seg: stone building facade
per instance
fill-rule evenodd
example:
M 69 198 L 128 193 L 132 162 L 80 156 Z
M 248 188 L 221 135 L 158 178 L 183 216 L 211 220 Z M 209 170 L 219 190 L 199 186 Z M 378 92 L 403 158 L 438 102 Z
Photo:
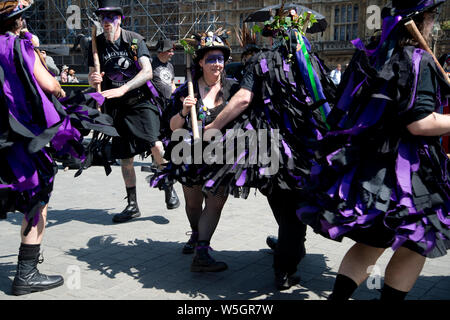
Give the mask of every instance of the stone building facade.
M 149 43 L 154 43 L 159 39 L 169 38 L 174 40 L 178 40 L 194 32 L 199 32 L 224 27 L 232 32 L 229 41 L 232 47 L 234 61 L 240 61 L 241 49 L 235 35 L 235 29 L 241 27 L 246 17 L 253 12 L 267 6 L 279 4 L 280 0 L 218 0 L 214 1 L 164 0 L 122 0 L 125 17 L 123 24 L 124 28 L 138 32 L 145 36 Z M 391 1 L 385 0 L 299 0 L 293 1 L 323 14 L 328 22 L 328 29 L 321 34 L 308 35 L 314 49 L 330 68 L 334 68 L 338 63 L 344 65 L 349 62 L 354 50 L 350 40 L 357 38 L 367 40 L 381 24 L 380 14 L 383 7 Z M 97 0 L 36 0 L 33 11 L 29 20 L 32 31 L 38 34 L 44 44 L 59 45 L 71 45 L 78 34 L 89 34 L 91 25 L 88 15 L 92 17 L 97 4 Z M 450 30 L 442 30 L 436 33 L 438 39 L 435 48 L 437 56 L 450 51 Z M 77 12 L 70 10 L 75 6 L 79 8 L 80 22 L 76 28 L 68 28 L 68 24 Z M 443 7 L 442 13 L 439 18 L 441 22 L 450 21 L 450 4 L 448 1 Z M 81 60 L 74 56 L 61 58 L 61 64 L 72 64 Z M 182 65 L 184 61 L 183 54 L 179 53 L 175 59 L 175 64 Z M 264 43 L 264 39 L 259 36 L 260 44 Z M 450 23 L 445 25 L 450 29 Z

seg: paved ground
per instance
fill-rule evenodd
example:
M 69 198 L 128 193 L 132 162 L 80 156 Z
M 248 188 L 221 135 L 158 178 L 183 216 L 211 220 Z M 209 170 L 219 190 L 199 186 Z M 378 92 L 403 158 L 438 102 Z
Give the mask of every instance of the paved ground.
M 65 275 L 65 285 L 50 291 L 19 297 L 11 296 L 11 285 L 15 272 L 19 241 L 21 214 L 10 214 L 8 220 L 0 222 L 0 299 L 26 300 L 43 299 L 90 299 L 227 300 L 270 299 L 319 300 L 325 299 L 330 293 L 339 264 L 346 251 L 353 243 L 349 240 L 339 243 L 325 239 L 308 230 L 307 245 L 307 255 L 300 265 L 299 272 L 302 279 L 300 285 L 281 293 L 273 289 L 272 254 L 265 244 L 266 235 L 276 234 L 276 224 L 265 198 L 259 194 L 250 196 L 248 200 L 230 199 L 226 205 L 220 222 L 212 242 L 213 256 L 228 263 L 229 270 L 216 274 L 196 274 L 189 271 L 192 256 L 181 255 L 181 248 L 188 237 L 185 233 L 189 228 L 183 207 L 170 211 L 166 211 L 163 192 L 149 189 L 145 180 L 147 174 L 139 171 L 143 163 L 137 163 L 138 177 L 138 199 L 143 216 L 137 220 L 116 226 L 111 220 L 113 214 L 122 210 L 126 202 L 119 167 L 115 166 L 111 175 L 106 177 L 102 167 L 91 168 L 78 178 L 73 178 L 74 171 L 59 171 L 50 205 L 48 224 L 43 246 L 45 261 L 39 268 L 44 273 Z M 450 300 L 450 254 L 440 259 L 428 260 L 420 278 L 408 298 L 413 299 Z M 359 300 L 370 300 L 378 297 L 377 291 L 363 284 L 353 296 Z M 377 267 L 382 275 L 392 252 L 388 251 L 382 256 Z M 177 184 L 177 190 L 183 202 L 181 188 Z

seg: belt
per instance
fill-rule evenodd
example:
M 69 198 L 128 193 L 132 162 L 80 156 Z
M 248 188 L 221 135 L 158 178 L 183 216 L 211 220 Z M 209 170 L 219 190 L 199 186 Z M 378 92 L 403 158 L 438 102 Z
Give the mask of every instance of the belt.
M 145 94 L 141 93 L 138 94 L 134 96 L 128 97 L 124 97 L 122 100 L 123 103 L 129 105 L 133 105 L 145 100 L 146 98 Z

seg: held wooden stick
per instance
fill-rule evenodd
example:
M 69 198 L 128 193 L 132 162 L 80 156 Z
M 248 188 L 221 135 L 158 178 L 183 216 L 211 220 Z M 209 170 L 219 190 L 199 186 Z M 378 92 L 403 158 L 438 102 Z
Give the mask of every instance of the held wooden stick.
M 308 24 L 309 26 L 310 19 L 312 12 L 308 11 L 307 14 L 303 27 L 303 31 L 302 29 L 303 34 L 305 34 L 307 29 L 308 29 Z
M 187 71 L 188 91 L 188 95 L 194 97 L 194 91 L 192 79 L 191 66 L 191 58 L 190 54 L 187 54 L 187 64 L 186 62 L 187 67 Z M 199 133 L 196 108 L 192 106 L 191 111 L 191 121 L 193 133 L 194 140 L 196 140 L 200 138 Z
M 97 38 L 97 28 L 94 24 L 92 31 L 92 47 L 93 59 L 95 71 L 96 72 L 100 74 L 101 72 L 101 70 L 99 58 L 97 47 L 96 36 Z M 97 84 L 95 88 L 97 92 L 101 92 L 101 84 Z
M 418 29 L 414 21 L 411 20 L 405 23 L 406 28 L 417 42 L 418 42 L 420 47 L 424 50 L 431 54 L 438 68 L 442 73 L 447 82 L 450 83 L 449 77 L 442 67 L 432 51 L 429 47 L 426 41 Z
M 95 72 L 100 74 L 101 72 L 100 62 L 98 52 L 96 39 L 97 35 L 97 28 L 94 24 L 92 31 L 92 46 L 93 60 L 94 64 Z M 96 84 L 95 88 L 97 92 L 101 92 L 101 84 Z M 97 108 L 100 113 L 101 111 L 101 106 L 97 104 Z

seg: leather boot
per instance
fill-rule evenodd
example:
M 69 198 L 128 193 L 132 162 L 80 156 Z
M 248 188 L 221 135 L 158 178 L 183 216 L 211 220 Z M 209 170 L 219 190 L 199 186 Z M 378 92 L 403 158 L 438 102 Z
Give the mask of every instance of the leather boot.
M 213 259 L 208 253 L 209 247 L 209 242 L 205 241 L 199 241 L 196 248 L 196 254 L 193 260 L 191 267 L 191 272 L 220 272 L 228 269 L 227 263 L 222 262 L 218 262 Z
M 47 290 L 61 286 L 64 282 L 64 279 L 60 276 L 48 276 L 40 273 L 37 268 L 37 264 L 43 262 L 43 260 L 39 260 L 39 255 L 35 259 L 31 260 L 19 260 L 15 277 L 13 282 L 12 289 L 12 293 L 17 296 L 22 295 L 28 294 L 34 292 L 38 292 Z
M 167 209 L 169 209 L 169 210 L 178 208 L 180 206 L 180 202 L 176 192 L 172 185 L 164 190 L 165 194 L 165 200 Z
M 182 252 L 184 254 L 190 254 L 194 253 L 197 243 L 199 234 L 198 232 L 192 231 L 191 234 L 190 238 L 188 241 L 184 246 Z M 188 232 L 187 235 L 189 234 Z
M 293 286 L 299 284 L 300 280 L 300 277 L 294 274 L 287 274 L 289 273 L 279 271 L 275 271 L 275 285 L 278 290 L 281 291 L 290 289 Z
M 266 243 L 270 249 L 273 249 L 271 250 L 275 251 L 278 241 L 278 238 L 275 236 L 268 236 L 266 239 Z
M 133 189 L 127 189 L 127 194 L 128 204 L 126 208 L 119 214 L 114 215 L 113 218 L 113 222 L 118 223 L 122 223 L 141 216 L 141 214 L 139 210 L 137 202 L 136 190 L 135 188 Z

